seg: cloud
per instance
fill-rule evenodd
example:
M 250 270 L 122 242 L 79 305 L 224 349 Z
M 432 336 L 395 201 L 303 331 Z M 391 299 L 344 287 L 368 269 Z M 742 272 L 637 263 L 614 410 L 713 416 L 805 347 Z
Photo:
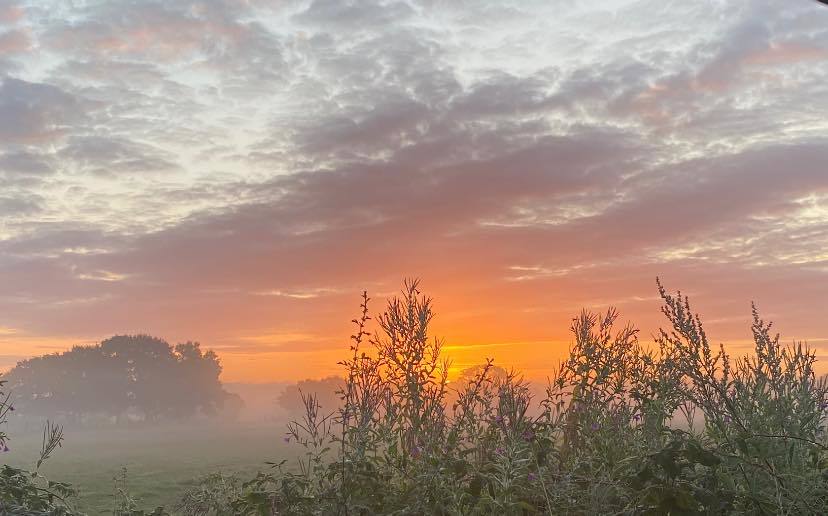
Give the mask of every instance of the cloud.
M 144 0 L 136 2 L 118 2 L 92 5 L 78 11 L 80 15 L 49 27 L 42 36 L 43 41 L 51 50 L 68 54 L 85 61 L 93 60 L 107 66 L 109 62 L 125 61 L 129 63 L 155 63 L 190 67 L 194 72 L 213 71 L 219 74 L 227 74 L 227 82 L 232 83 L 248 74 L 248 79 L 273 80 L 284 68 L 283 51 L 278 40 L 260 22 L 249 20 L 251 7 L 244 2 L 224 2 L 210 1 L 191 4 L 174 4 Z
M 260 296 L 270 296 L 285 297 L 300 300 L 317 298 L 321 296 L 334 294 L 340 292 L 336 289 L 326 288 L 316 288 L 314 289 L 309 289 L 292 291 L 272 290 L 259 291 L 253 292 L 253 295 Z
M 0 60 L 0 139 L 7 144 L 0 155 L 0 284 L 0 310 L 15 328 L 80 337 L 133 330 L 218 342 L 229 349 L 246 335 L 315 335 L 285 343 L 291 353 L 324 348 L 349 331 L 344 298 L 363 287 L 389 293 L 405 275 L 421 275 L 445 302 L 446 324 L 462 342 L 554 341 L 565 335 L 544 333 L 553 322 L 567 326 L 571 310 L 618 300 L 648 324 L 656 273 L 707 296 L 722 321 L 735 320 L 742 307 L 722 299 L 748 298 L 751 285 L 780 312 L 802 323 L 825 292 L 828 194 L 824 129 L 828 98 L 822 58 L 828 48 L 827 12 L 803 3 L 782 8 L 772 2 L 701 2 L 667 6 L 656 1 L 540 2 L 375 2 L 211 0 L 192 4 L 142 1 L 86 4 L 0 4 L 0 43 L 16 53 Z M 802 290 L 801 300 L 779 294 L 788 287 Z M 253 352 L 259 343 L 245 341 L 238 352 Z M 815 322 L 802 326 L 817 335 Z
M 25 31 L 19 30 L 7 30 L 9 31 L 0 32 L 0 56 L 4 55 L 7 56 L 21 53 L 30 49 L 32 44 L 30 37 Z
M 50 156 L 42 156 L 32 152 L 22 151 L 0 154 L 0 179 L 7 188 L 21 188 L 30 195 L 35 195 L 27 190 L 41 184 L 53 171 L 53 163 Z
M 828 35 L 804 28 L 803 18 L 819 18 L 828 20 L 828 14 L 806 3 L 787 6 L 783 11 L 773 2 L 755 2 L 748 4 L 736 3 L 721 12 L 724 23 L 713 32 L 714 38 L 697 42 L 680 62 L 681 68 L 672 73 L 655 73 L 651 67 L 647 82 L 635 89 L 631 89 L 616 99 L 613 106 L 617 113 L 635 114 L 651 125 L 675 127 L 697 125 L 708 130 L 726 131 L 728 135 L 756 132 L 747 125 L 757 122 L 753 116 L 736 125 L 736 117 L 743 118 L 746 105 L 754 104 L 751 108 L 772 107 L 780 104 L 778 96 L 790 91 L 791 83 L 799 83 L 799 92 L 818 86 L 819 74 L 811 74 L 812 62 L 828 55 Z M 785 119 L 777 120 L 778 115 L 790 114 L 795 105 L 808 101 L 808 95 L 796 95 L 793 103 L 784 103 L 785 111 L 766 113 L 763 124 L 784 123 Z
M 0 215 L 7 217 L 18 215 L 29 215 L 42 210 L 41 199 L 34 197 L 24 198 L 26 197 L 19 196 L 17 197 L 0 197 Z
M 189 12 L 156 2 L 137 2 L 133 3 L 114 3 L 88 8 L 80 20 L 67 22 L 52 28 L 45 35 L 45 40 L 52 48 L 69 48 L 79 54 L 105 56 L 119 55 L 133 58 L 166 60 L 182 58 L 210 48 L 210 37 L 217 38 L 214 44 L 231 43 L 237 39 L 239 34 L 235 27 L 210 16 L 210 12 L 202 6 L 193 5 Z
M 83 121 L 89 106 L 83 100 L 56 87 L 46 84 L 28 82 L 7 76 L 0 85 L 0 139 L 12 143 L 39 143 L 53 140 L 61 136 L 70 127 Z
M 399 1 L 357 2 L 350 0 L 339 1 L 335 0 L 313 0 L 303 12 L 296 14 L 292 19 L 297 22 L 325 28 L 331 30 L 338 30 L 363 27 L 393 27 L 398 25 L 404 20 L 414 14 L 414 10 L 408 3 Z
M 24 10 L 17 2 L 10 0 L 2 0 L 0 3 L 0 24 L 14 24 L 23 18 Z
M 59 158 L 67 160 L 87 173 L 102 176 L 116 175 L 125 173 L 146 174 L 176 170 L 179 166 L 171 160 L 174 158 L 167 153 L 150 145 L 119 138 L 97 136 L 71 137 L 59 154 Z

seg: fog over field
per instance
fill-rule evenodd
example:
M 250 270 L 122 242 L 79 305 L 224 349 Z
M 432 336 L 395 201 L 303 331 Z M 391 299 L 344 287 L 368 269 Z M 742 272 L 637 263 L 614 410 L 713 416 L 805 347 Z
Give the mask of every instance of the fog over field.
M 332 377 L 322 380 L 306 380 L 298 384 L 276 383 L 255 384 L 235 383 L 223 384 L 224 390 L 241 398 L 244 406 L 231 417 L 214 417 L 198 416 L 191 419 L 146 421 L 136 411 L 131 419 L 116 422 L 110 418 L 99 417 L 80 421 L 51 414 L 51 420 L 63 426 L 65 442 L 40 470 L 50 478 L 72 478 L 74 486 L 80 490 L 75 508 L 94 514 L 110 513 L 113 509 L 117 490 L 123 486 L 145 507 L 173 507 L 180 502 L 182 494 L 210 473 L 247 478 L 271 467 L 265 463 L 294 459 L 302 453 L 296 443 L 285 442 L 289 422 L 302 417 L 301 391 L 318 394 L 322 411 L 333 412 L 342 403 L 335 391 L 343 386 L 344 380 Z M 42 443 L 42 429 L 47 416 L 26 416 L 17 411 L 6 425 L 8 434 L 14 436 L 9 442 L 10 450 L 4 457 L 6 463 L 19 467 L 31 468 L 37 459 Z M 539 396 L 543 385 L 535 385 L 533 391 Z
M 116 482 L 127 468 L 124 486 L 137 499 L 141 507 L 153 508 L 162 505 L 172 508 L 179 502 L 183 493 L 208 474 L 215 472 L 247 478 L 269 468 L 264 462 L 296 457 L 298 452 L 283 441 L 285 420 L 271 420 L 269 424 L 205 422 L 167 423 L 129 427 L 98 427 L 90 428 L 66 427 L 65 443 L 41 469 L 51 479 L 70 479 L 79 492 L 75 505 L 77 509 L 92 514 L 111 514 L 115 505 Z M 6 463 L 21 467 L 32 468 L 40 450 L 40 431 L 21 432 L 12 430 L 15 437 L 9 444 L 11 450 L 4 459 Z
M 211 473 L 249 477 L 269 468 L 266 463 L 297 455 L 284 440 L 287 422 L 299 415 L 285 396 L 287 384 L 218 384 L 218 368 L 207 378 L 197 367 L 212 367 L 212 356 L 195 347 L 179 347 L 176 353 L 165 342 L 145 336 L 131 337 L 122 336 L 106 340 L 101 346 L 76 348 L 69 353 L 23 362 L 3 376 L 9 394 L 8 405 L 16 409 L 7 415 L 6 432 L 11 435 L 4 460 L 14 466 L 33 469 L 41 453 L 43 425 L 59 425 L 62 432 L 62 444 L 39 470 L 51 478 L 73 478 L 73 486 L 79 490 L 75 508 L 94 514 L 111 513 L 116 506 L 117 489 L 127 490 L 139 505 L 175 507 L 186 490 Z M 195 390 L 221 392 L 218 401 L 191 394 Z M 174 398 L 171 390 L 185 394 L 169 411 L 160 407 Z M 161 382 L 169 383 L 162 390 L 155 387 Z M 188 368 L 195 374 L 182 378 Z M 203 364 L 187 363 L 187 357 Z M 184 380 L 173 385 L 170 380 Z M 167 349 L 169 356 L 159 353 Z

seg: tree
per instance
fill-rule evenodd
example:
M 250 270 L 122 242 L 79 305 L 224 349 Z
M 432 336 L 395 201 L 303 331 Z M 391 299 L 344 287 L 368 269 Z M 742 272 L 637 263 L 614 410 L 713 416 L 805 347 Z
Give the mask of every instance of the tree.
M 218 377 L 222 369 L 217 355 L 211 350 L 203 352 L 198 343 L 188 342 L 173 347 L 163 340 L 146 335 L 120 335 L 108 339 L 95 346 L 77 346 L 66 352 L 37 357 L 20 362 L 5 377 L 13 391 L 15 404 L 33 414 L 77 418 L 95 414 L 118 417 L 130 410 L 138 411 L 147 420 L 187 417 L 198 414 L 213 415 L 233 396 L 223 389 Z
M 295 384 L 288 386 L 281 394 L 278 399 L 279 405 L 286 411 L 291 414 L 295 414 L 300 413 L 305 410 L 305 406 L 303 402 L 302 395 L 314 395 L 323 410 L 328 412 L 332 412 L 341 406 L 341 401 L 339 392 L 343 389 L 345 382 L 343 378 L 336 376 L 330 376 L 319 380 L 311 379 L 303 380 Z

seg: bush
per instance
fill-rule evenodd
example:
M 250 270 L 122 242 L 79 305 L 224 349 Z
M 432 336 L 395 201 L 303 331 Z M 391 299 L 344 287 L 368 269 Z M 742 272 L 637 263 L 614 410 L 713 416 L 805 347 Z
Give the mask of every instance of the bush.
M 670 295 L 658 284 L 670 328 L 660 332 L 653 347 L 642 346 L 632 325 L 616 330 L 617 313 L 612 309 L 601 315 L 584 312 L 572 321 L 574 344 L 567 359 L 554 371 L 544 399 L 533 400 L 526 382 L 514 373 L 496 375 L 490 360 L 449 397 L 448 364 L 440 358 L 441 342 L 427 335 L 433 315 L 431 300 L 420 293 L 417 282 L 407 282 L 401 296 L 392 300 L 376 320 L 377 330 L 369 333 L 368 296 L 364 294 L 348 358 L 341 363 L 346 381 L 339 393 L 342 408 L 325 415 L 314 394 L 303 394 L 304 418 L 290 425 L 287 439 L 296 442 L 305 452 L 298 466 L 287 470 L 282 462 L 243 485 L 230 505 L 237 514 L 526 514 L 538 513 L 641 514 L 819 514 L 828 504 L 828 458 L 825 435 L 826 383 L 814 373 L 815 354 L 803 344 L 784 347 L 753 307 L 755 355 L 733 359 L 724 349 L 711 347 L 699 316 L 692 313 L 687 297 Z
M 69 501 L 76 494 L 69 484 L 50 481 L 39 473 L 39 468 L 55 449 L 60 446 L 63 440 L 63 428 L 47 422 L 43 434 L 42 448 L 33 472 L 4 464 L 0 470 L 0 515 L 39 515 L 60 516 L 73 514 Z M 0 380 L 0 428 L 7 422 L 9 413 L 16 409 L 10 402 L 10 396 L 3 392 L 5 381 Z M 0 452 L 9 452 L 8 436 L 0 429 Z

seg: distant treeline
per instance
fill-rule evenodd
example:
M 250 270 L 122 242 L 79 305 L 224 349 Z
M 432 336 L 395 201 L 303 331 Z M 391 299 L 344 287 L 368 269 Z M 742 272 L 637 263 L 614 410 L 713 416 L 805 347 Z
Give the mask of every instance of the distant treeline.
M 122 335 L 112 337 L 96 345 L 75 347 L 69 351 L 37 357 L 22 361 L 4 376 L 14 406 L 22 413 L 33 416 L 61 417 L 71 420 L 103 419 L 117 422 L 125 419 L 155 421 L 167 418 L 183 418 L 199 415 L 213 415 L 223 409 L 238 409 L 242 403 L 239 397 L 224 390 L 219 378 L 222 369 L 218 357 L 212 350 L 202 351 L 198 343 L 188 342 L 172 346 L 164 340 L 146 335 Z

